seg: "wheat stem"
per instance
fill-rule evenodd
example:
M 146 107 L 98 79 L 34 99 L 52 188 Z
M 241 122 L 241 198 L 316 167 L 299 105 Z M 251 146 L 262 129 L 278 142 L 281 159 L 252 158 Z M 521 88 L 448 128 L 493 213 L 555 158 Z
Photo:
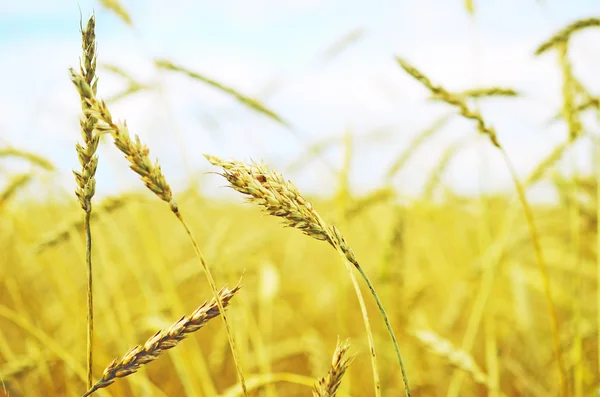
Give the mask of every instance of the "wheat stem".
M 555 357 L 558 367 L 561 387 L 563 396 L 569 396 L 566 371 L 564 365 L 561 352 L 560 341 L 560 332 L 557 313 L 552 298 L 552 292 L 547 268 L 545 260 L 543 256 L 539 233 L 535 223 L 533 212 L 526 197 L 525 191 L 517 176 L 516 171 L 505 150 L 501 147 L 501 152 L 505 162 L 509 170 L 518 194 L 518 196 L 525 214 L 535 253 L 538 268 L 542 276 L 544 293 L 547 306 L 551 322 L 554 350 Z
M 178 210 L 175 214 L 181 223 L 190 239 L 191 242 L 194 248 L 195 253 L 202 266 L 209 284 L 213 293 L 216 298 L 216 302 L 223 319 L 225 325 L 228 338 L 237 372 L 241 385 L 243 394 L 247 397 L 247 389 L 243 372 L 241 368 L 240 360 L 235 347 L 235 341 L 228 320 L 227 320 L 223 304 L 219 295 L 214 279 L 202 254 L 200 248 L 189 227 Z
M 92 240 L 90 224 L 90 214 L 89 212 L 85 214 L 86 251 L 87 277 L 87 322 L 88 326 L 87 331 L 87 388 L 91 387 L 92 383 L 93 359 L 93 337 L 94 329 L 93 290 L 92 259 L 91 260 L 92 244 Z

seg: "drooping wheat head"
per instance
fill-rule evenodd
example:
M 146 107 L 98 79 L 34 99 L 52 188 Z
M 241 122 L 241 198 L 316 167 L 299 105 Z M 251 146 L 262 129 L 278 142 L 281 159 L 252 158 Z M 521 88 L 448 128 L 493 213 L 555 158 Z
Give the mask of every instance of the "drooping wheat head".
M 494 146 L 500 148 L 495 129 L 486 123 L 480 113 L 476 110 L 470 108 L 466 103 L 463 97 L 448 91 L 442 86 L 433 84 L 431 80 L 417 69 L 402 58 L 396 56 L 396 59 L 400 66 L 409 74 L 430 90 L 434 97 L 438 98 L 441 100 L 458 108 L 461 115 L 476 122 L 478 131 L 488 136 Z
M 354 253 L 340 232 L 335 226 L 326 224 L 312 206 L 299 192 L 294 184 L 285 180 L 281 174 L 268 168 L 263 164 L 254 162 L 250 165 L 235 161 L 225 161 L 210 155 L 205 155 L 209 162 L 214 165 L 222 168 L 225 172 L 221 175 L 225 177 L 233 189 L 247 196 L 247 200 L 263 207 L 269 214 L 279 217 L 286 225 L 300 230 L 304 234 L 321 241 L 326 241 L 334 247 L 340 247 L 349 261 L 356 267 L 357 261 Z
M 210 302 L 206 302 L 196 309 L 192 314 L 184 316 L 168 328 L 158 331 L 143 344 L 130 349 L 122 358 L 113 360 L 105 369 L 102 376 L 82 397 L 88 396 L 99 389 L 104 388 L 114 383 L 117 378 L 122 378 L 130 375 L 136 372 L 140 367 L 149 363 L 157 359 L 163 352 L 176 346 L 191 333 L 195 332 L 204 326 L 207 322 L 220 314 L 216 298 L 212 298 Z M 223 288 L 219 291 L 218 296 L 224 307 L 227 307 L 232 297 L 240 290 L 241 286 L 239 284 L 232 289 Z
M 366 283 L 377 304 L 393 343 L 401 369 L 406 395 L 410 397 L 410 390 L 407 376 L 398 344 L 387 315 L 372 283 L 360 265 L 353 251 L 340 231 L 336 227 L 325 222 L 311 204 L 300 193 L 294 184 L 290 181 L 286 181 L 281 174 L 268 168 L 265 164 L 255 162 L 248 164 L 238 161 L 225 161 L 215 156 L 204 155 L 210 163 L 223 169 L 222 176 L 226 178 L 233 189 L 247 196 L 247 200 L 260 206 L 270 214 L 279 218 L 288 226 L 298 229 L 303 233 L 318 240 L 326 241 L 335 248 L 343 259 L 345 265 L 352 264 L 359 272 Z M 362 296 L 359 289 L 355 284 L 355 290 L 363 311 L 363 317 L 368 334 L 370 329 L 367 315 L 362 302 Z M 372 355 L 374 376 L 376 371 L 374 350 L 372 336 L 368 335 Z M 354 284 L 354 277 L 350 268 L 347 269 Z
M 335 397 L 344 375 L 347 369 L 353 360 L 353 357 L 345 358 L 345 356 L 350 346 L 347 340 L 342 342 L 338 340 L 336 348 L 332 358 L 331 366 L 326 376 L 320 378 L 314 387 L 313 393 L 313 397 Z

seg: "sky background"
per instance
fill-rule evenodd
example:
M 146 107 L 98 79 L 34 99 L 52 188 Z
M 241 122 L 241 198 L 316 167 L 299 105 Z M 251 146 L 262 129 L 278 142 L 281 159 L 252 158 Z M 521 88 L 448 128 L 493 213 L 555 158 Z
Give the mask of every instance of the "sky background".
M 350 174 L 353 193 L 362 194 L 382 185 L 388 168 L 414 137 L 442 115 L 454 112 L 449 106 L 428 101 L 428 92 L 396 65 L 395 55 L 406 59 L 436 82 L 456 91 L 483 86 L 511 87 L 522 93 L 521 98 L 491 99 L 480 103 L 482 114 L 497 129 L 499 137 L 522 178 L 567 135 L 564 122 L 548 123 L 560 108 L 561 77 L 555 52 L 534 58 L 535 47 L 575 19 L 600 16 L 600 3 L 596 0 L 477 0 L 475 17 L 469 16 L 461 0 L 384 1 L 328 0 L 224 0 L 219 2 L 176 0 L 120 0 L 133 19 L 133 29 L 93 0 L 20 1 L 0 0 L 0 147 L 11 146 L 44 155 L 57 165 L 57 172 L 43 176 L 46 183 L 71 196 L 75 185 L 71 170 L 79 168 L 73 144 L 80 139 L 78 119 L 80 110 L 79 98 L 69 79 L 68 68 L 78 66 L 80 51 L 79 15 L 86 19 L 95 10 L 97 21 L 98 63 L 118 66 L 137 80 L 155 87 L 109 105 L 114 117 L 126 120 L 131 131 L 150 147 L 152 158 L 159 158 L 166 177 L 177 190 L 189 182 L 200 183 L 208 190 L 223 185 L 223 180 L 205 173 L 213 170 L 201 155 L 205 153 L 245 160 L 260 158 L 296 182 L 302 191 L 332 193 L 336 186 L 335 170 L 343 164 L 342 136 L 349 132 L 355 142 Z M 475 139 L 451 162 L 443 181 L 465 195 L 511 189 L 511 180 L 499 153 L 484 139 L 477 139 L 473 124 L 456 117 L 415 155 L 393 182 L 402 195 L 416 197 L 446 147 L 471 135 Z M 292 125 L 290 130 L 248 109 L 220 91 L 176 73 L 156 70 L 153 59 L 164 58 L 260 99 Z M 592 94 L 600 95 L 600 29 L 591 29 L 578 33 L 571 41 L 570 54 L 575 72 Z M 141 184 L 114 147 L 106 143 L 100 146 L 97 191 L 99 197 L 139 188 Z M 340 143 L 299 169 L 288 170 L 288 166 L 303 155 L 311 144 L 336 136 Z M 125 88 L 125 81 L 99 66 L 98 96 L 106 99 Z M 335 43 L 357 29 L 363 35 L 333 59 L 322 56 Z M 590 169 L 589 143 L 584 140 L 575 148 L 581 170 Z M 0 182 L 8 181 L 8 172 L 23 171 L 26 165 L 1 159 Z M 531 191 L 535 199 L 551 199 L 551 190 L 542 188 Z M 598 133 L 598 124 L 586 117 L 587 131 Z

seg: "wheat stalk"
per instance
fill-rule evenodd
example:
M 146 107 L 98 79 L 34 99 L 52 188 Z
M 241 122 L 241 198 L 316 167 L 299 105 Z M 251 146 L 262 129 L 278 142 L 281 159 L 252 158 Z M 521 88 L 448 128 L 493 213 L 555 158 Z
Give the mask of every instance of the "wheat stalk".
M 283 219 L 284 223 L 291 227 L 301 230 L 305 234 L 320 241 L 326 241 L 337 250 L 353 279 L 350 263 L 357 269 L 367 284 L 377 304 L 393 342 L 402 373 L 406 395 L 410 397 L 410 390 L 407 376 L 398 344 L 387 315 L 379 298 L 372 284 L 359 263 L 353 251 L 341 233 L 335 226 L 327 224 L 307 200 L 300 193 L 293 183 L 284 179 L 278 172 L 269 169 L 266 165 L 254 162 L 250 165 L 237 161 L 226 161 L 214 156 L 204 155 L 210 163 L 223 169 L 222 176 L 226 178 L 233 189 L 248 196 L 248 200 L 264 208 L 270 214 Z M 371 347 L 374 374 L 376 371 L 374 347 Z M 363 308 L 363 317 L 369 335 L 368 318 Z M 355 287 L 356 293 L 362 308 L 360 289 Z M 372 336 L 368 335 L 370 344 L 372 344 Z
M 341 343 L 338 337 L 338 341 L 332 359 L 330 368 L 326 376 L 320 378 L 314 387 L 313 393 L 313 397 L 335 397 L 344 375 L 347 369 L 353 360 L 353 357 L 347 358 L 344 357 L 350 346 L 347 340 L 342 342 Z
M 205 302 L 191 314 L 184 316 L 168 328 L 158 331 L 143 344 L 130 349 L 121 359 L 115 359 L 104 369 L 102 377 L 81 396 L 86 397 L 98 390 L 109 386 L 118 378 L 122 378 L 134 374 L 140 367 L 157 359 L 163 352 L 176 346 L 190 334 L 205 326 L 207 322 L 223 312 L 218 303 L 221 302 L 224 307 L 228 306 L 230 300 L 241 288 L 239 284 L 234 288 L 230 289 L 224 287 L 218 293 L 218 299 L 213 298 L 209 303 Z
M 110 134 L 113 138 L 115 146 L 123 153 L 130 164 L 130 168 L 140 176 L 146 187 L 169 205 L 172 213 L 177 217 L 190 239 L 197 257 L 200 262 L 206 277 L 221 310 L 237 372 L 245 395 L 247 394 L 243 372 L 236 349 L 232 331 L 221 303 L 219 299 L 215 281 L 209 268 L 201 252 L 200 248 L 189 227 L 185 221 L 173 196 L 172 191 L 163 174 L 158 160 L 152 163 L 149 156 L 149 149 L 142 143 L 137 135 L 132 141 L 126 122 L 115 123 L 105 102 L 98 100 L 90 87 L 80 74 L 76 74 L 71 68 L 71 80 L 90 106 L 88 113 L 99 120 L 95 128 L 97 134 Z
M 95 193 L 95 175 L 98 163 L 98 159 L 95 154 L 99 143 L 99 136 L 94 133 L 94 129 L 97 119 L 89 113 L 90 105 L 86 100 L 85 96 L 80 93 L 80 98 L 83 115 L 80 120 L 80 124 L 84 145 L 77 143 L 76 148 L 79 161 L 82 167 L 81 171 L 74 171 L 77 185 L 76 194 L 81 206 L 85 213 L 84 226 L 86 238 L 87 297 L 87 386 L 90 387 L 92 383 L 93 341 L 94 320 L 93 311 L 93 278 L 91 252 L 92 248 L 92 240 L 90 222 L 92 207 L 91 200 Z M 96 63 L 95 18 L 93 14 L 89 19 L 85 28 L 81 25 L 82 43 L 82 59 L 80 63 L 80 71 L 82 80 L 87 84 L 94 95 L 97 88 Z

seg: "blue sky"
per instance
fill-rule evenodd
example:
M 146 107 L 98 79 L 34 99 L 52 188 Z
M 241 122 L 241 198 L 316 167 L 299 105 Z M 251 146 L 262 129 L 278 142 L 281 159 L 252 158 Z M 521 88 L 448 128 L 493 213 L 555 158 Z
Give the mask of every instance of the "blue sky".
M 590 0 L 546 1 L 524 0 L 476 1 L 476 17 L 468 17 L 462 1 L 425 0 L 421 1 L 262 0 L 258 1 L 146 1 L 122 0 L 135 22 L 133 30 L 94 1 L 70 0 L 12 2 L 0 1 L 0 107 L 0 146 L 10 145 L 44 154 L 56 163 L 60 170 L 46 179 L 69 195 L 74 186 L 70 170 L 78 167 L 74 147 L 78 135 L 79 98 L 68 80 L 68 68 L 77 66 L 80 50 L 79 9 L 85 17 L 96 10 L 99 63 L 117 65 L 144 82 L 163 88 L 135 95 L 110 106 L 115 117 L 127 120 L 132 132 L 139 134 L 162 164 L 167 177 L 177 189 L 193 177 L 211 189 L 223 183 L 217 177 L 198 174 L 211 170 L 201 155 L 207 153 L 242 159 L 261 158 L 281 171 L 316 141 L 350 132 L 355 142 L 351 181 L 356 193 L 380 186 L 387 168 L 413 137 L 436 118 L 452 109 L 426 101 L 427 92 L 396 66 L 394 55 L 406 58 L 436 82 L 452 90 L 491 85 L 509 86 L 525 93 L 520 99 L 492 100 L 481 104 L 482 113 L 494 126 L 520 174 L 525 175 L 567 135 L 562 122 L 549 127 L 546 122 L 559 109 L 560 79 L 554 53 L 536 59 L 532 54 L 537 45 L 570 21 L 600 14 L 600 2 Z M 474 141 L 452 162 L 444 181 L 464 193 L 510 188 L 510 179 L 499 155 L 484 140 Z M 265 88 L 279 82 L 278 88 L 264 102 L 293 125 L 294 133 L 246 109 L 227 96 L 184 77 L 155 70 L 152 61 L 156 57 L 169 59 L 259 98 Z M 422 149 L 393 182 L 405 195 L 416 195 L 446 146 L 475 133 L 471 123 L 456 119 Z M 573 38 L 571 52 L 575 71 L 593 93 L 599 94 L 600 31 L 589 30 Z M 126 163 L 110 144 L 101 146 L 97 193 L 102 196 L 141 186 L 134 175 L 123 172 Z M 302 170 L 284 174 L 305 190 L 330 192 L 336 178 L 322 162 L 312 161 Z M 361 39 L 329 62 L 322 62 L 319 55 L 348 32 L 360 28 L 365 32 Z M 123 81 L 100 68 L 99 96 L 108 97 L 123 88 Z M 325 153 L 326 163 L 339 168 L 343 155 L 340 145 Z M 584 141 L 577 149 L 582 168 L 590 161 Z M 384 138 L 368 139 L 377 129 L 387 132 Z M 595 132 L 599 125 L 589 122 L 590 131 Z M 538 191 L 539 197 L 550 194 L 546 189 Z

